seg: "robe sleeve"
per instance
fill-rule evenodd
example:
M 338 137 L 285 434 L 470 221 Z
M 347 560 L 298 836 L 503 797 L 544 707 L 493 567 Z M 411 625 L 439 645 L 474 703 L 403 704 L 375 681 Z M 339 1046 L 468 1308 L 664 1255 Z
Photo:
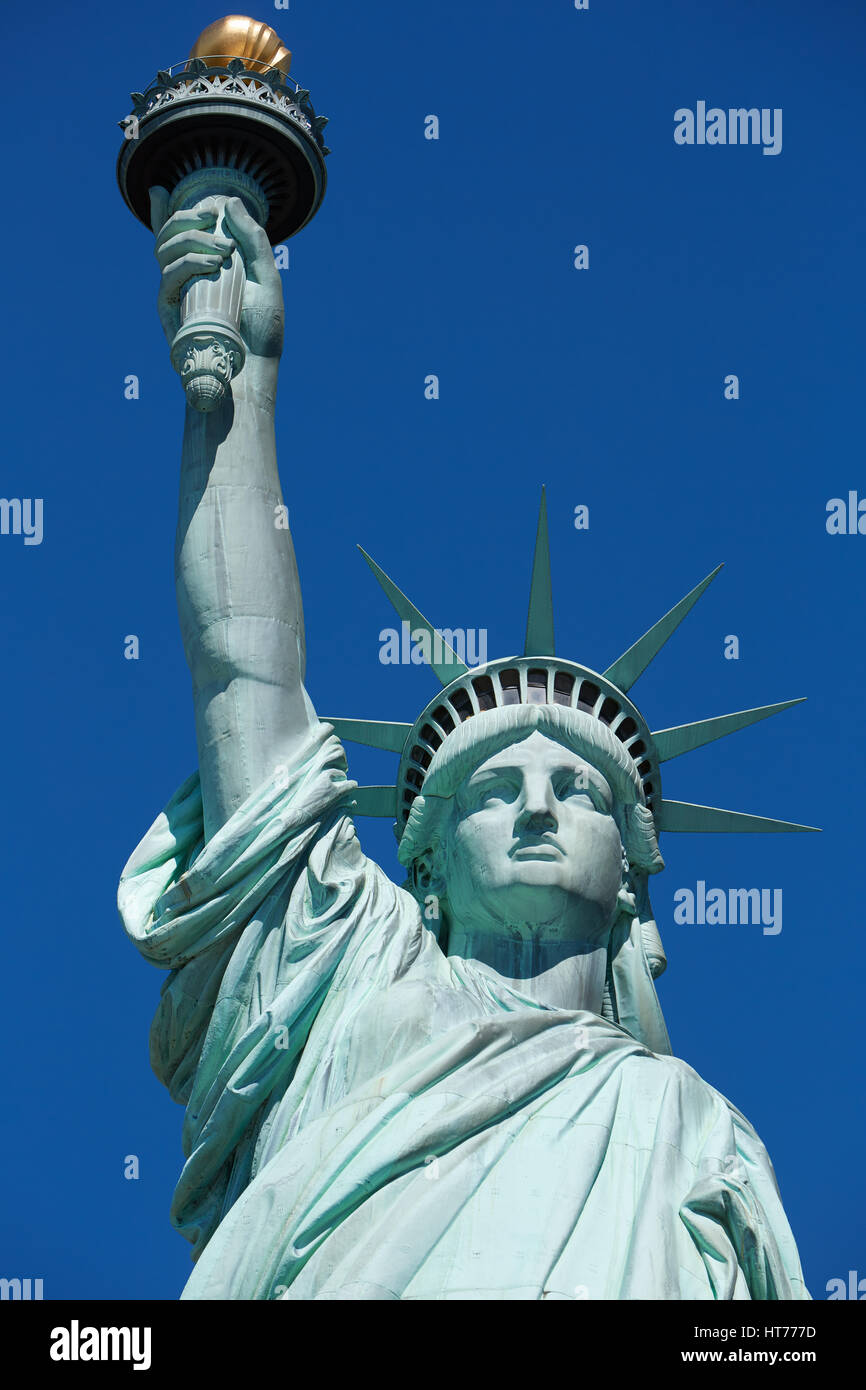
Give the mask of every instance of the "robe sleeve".
M 188 1106 L 182 1135 L 186 1163 L 173 1200 L 172 1221 L 194 1245 L 194 1259 L 254 1174 L 260 1133 L 293 1077 L 309 1031 L 352 936 L 364 920 L 363 902 L 369 894 L 371 865 L 360 849 L 349 813 L 356 784 L 347 779 L 343 748 L 327 724 L 314 729 L 290 768 L 279 770 L 247 799 L 206 845 L 198 774 L 192 775 L 178 790 L 129 859 L 121 878 L 117 900 L 124 928 L 146 960 L 169 971 L 151 1031 L 151 1064 L 176 1101 Z
M 702 1175 L 692 1188 L 680 1210 L 680 1217 L 701 1257 L 714 1299 L 809 1300 L 794 1237 L 784 1210 L 773 1166 L 766 1148 L 748 1120 L 724 1097 L 716 1091 L 717 1119 L 704 1145 L 701 1162 Z

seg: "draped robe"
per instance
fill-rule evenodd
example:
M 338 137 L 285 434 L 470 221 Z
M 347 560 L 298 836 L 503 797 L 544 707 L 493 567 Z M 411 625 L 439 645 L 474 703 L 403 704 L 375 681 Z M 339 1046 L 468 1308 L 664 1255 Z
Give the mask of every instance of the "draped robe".
M 286 769 L 259 787 L 205 845 L 198 773 L 182 785 L 133 853 L 120 879 L 119 906 L 126 931 L 149 962 L 169 970 L 151 1032 L 151 1062 L 174 1099 L 185 1105 L 184 1165 L 172 1205 L 172 1221 L 191 1243 L 196 1264 L 182 1297 L 190 1299 L 808 1299 L 769 1156 L 750 1122 L 682 1060 L 655 1054 L 623 1028 L 588 1012 L 545 1007 L 459 958 L 447 958 L 416 900 L 365 857 L 356 837 L 342 747 L 327 725 L 317 727 Z

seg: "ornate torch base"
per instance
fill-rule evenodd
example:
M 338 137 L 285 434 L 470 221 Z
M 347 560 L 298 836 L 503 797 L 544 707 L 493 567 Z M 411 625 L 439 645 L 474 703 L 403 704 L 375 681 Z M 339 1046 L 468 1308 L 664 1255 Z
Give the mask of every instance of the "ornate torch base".
M 125 139 L 118 158 L 117 177 L 126 202 L 139 220 L 150 226 L 149 190 L 157 185 L 170 191 L 169 215 L 212 196 L 220 206 L 215 231 L 226 237 L 222 214 L 228 197 L 239 196 L 274 246 L 306 225 L 320 206 L 326 186 L 324 158 L 329 151 L 321 135 L 328 118 L 316 115 L 307 92 L 287 76 L 290 54 L 270 27 L 241 16 L 230 16 L 209 27 L 195 44 L 189 59 L 177 68 L 160 71 L 144 93 L 132 93 L 133 113 L 121 123 Z M 215 275 L 195 277 L 185 288 L 180 305 L 180 327 L 171 347 L 171 360 L 184 385 L 189 405 L 205 413 L 218 407 L 244 364 L 245 354 L 239 330 L 246 271 L 237 250 Z

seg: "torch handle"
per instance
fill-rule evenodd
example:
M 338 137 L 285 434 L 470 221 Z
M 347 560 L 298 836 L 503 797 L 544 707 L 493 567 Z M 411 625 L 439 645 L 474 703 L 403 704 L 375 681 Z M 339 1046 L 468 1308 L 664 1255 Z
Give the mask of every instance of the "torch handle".
M 224 398 L 230 382 L 242 370 L 246 351 L 240 334 L 240 321 L 245 283 L 245 267 L 237 248 L 216 274 L 194 277 L 183 289 L 180 306 L 180 326 L 171 347 L 171 360 L 183 383 L 188 402 L 199 411 L 208 412 L 218 407 Z M 215 198 L 219 206 L 215 231 L 222 236 L 228 235 L 224 222 L 225 194 Z

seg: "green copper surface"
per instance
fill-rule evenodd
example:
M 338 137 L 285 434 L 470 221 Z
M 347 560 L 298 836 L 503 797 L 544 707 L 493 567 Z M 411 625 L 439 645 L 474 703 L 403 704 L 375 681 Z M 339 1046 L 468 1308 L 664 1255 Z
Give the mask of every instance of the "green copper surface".
M 604 674 L 624 691 L 628 691 L 655 657 L 721 569 L 719 565 L 607 669 Z
M 455 658 L 433 666 L 444 688 L 417 725 L 319 718 L 304 686 L 306 648 L 298 572 L 277 469 L 274 418 L 283 318 L 282 290 L 267 235 L 235 196 L 217 210 L 232 240 L 221 242 L 212 201 L 154 218 L 164 285 L 159 308 L 169 344 L 177 331 L 177 297 L 208 255 L 217 267 L 237 253 L 247 276 L 239 322 L 246 360 L 210 413 L 186 407 L 176 548 L 177 603 L 193 688 L 199 767 L 170 798 L 126 864 L 118 893 L 124 928 L 146 960 L 166 971 L 150 1041 L 154 1070 L 185 1111 L 182 1169 L 170 1214 L 197 1261 L 183 1298 L 285 1300 L 808 1299 L 770 1159 L 751 1122 L 674 1054 L 655 985 L 667 962 L 649 898 L 649 880 L 664 868 L 657 837 L 662 830 L 791 830 L 805 827 L 663 799 L 658 763 L 782 709 L 774 705 L 654 734 L 625 694 L 711 580 L 710 575 L 602 675 L 555 656 L 545 502 L 539 519 L 524 656 L 470 670 Z M 406 882 L 398 887 L 362 850 L 353 816 L 395 814 L 394 786 L 359 787 L 350 779 L 340 735 L 400 756 L 398 832 Z M 373 561 L 364 556 L 401 619 L 432 637 L 437 631 Z M 323 503 L 320 543 L 330 543 Z
M 553 606 L 546 499 L 545 492 L 542 488 L 542 492 L 533 564 L 532 578 L 524 650 L 525 656 L 544 655 L 551 656 L 555 654 Z
M 655 817 L 660 830 L 672 832 L 739 833 L 816 832 L 819 828 L 810 826 L 738 812 L 676 801 L 662 800 Z
M 412 726 L 407 723 L 364 720 L 327 716 L 322 716 L 322 721 L 332 725 L 339 738 L 388 751 L 401 753 Z
M 430 664 L 443 686 L 453 680 L 456 675 L 468 669 L 449 645 L 444 642 L 438 632 L 367 553 L 359 546 L 360 551 L 401 620 L 409 622 L 412 633 L 421 632 L 426 633 L 430 640 L 430 649 L 433 654 Z
M 802 698 L 707 719 L 652 733 L 660 763 L 680 756 L 699 747 L 745 728 L 754 723 L 802 703 Z

